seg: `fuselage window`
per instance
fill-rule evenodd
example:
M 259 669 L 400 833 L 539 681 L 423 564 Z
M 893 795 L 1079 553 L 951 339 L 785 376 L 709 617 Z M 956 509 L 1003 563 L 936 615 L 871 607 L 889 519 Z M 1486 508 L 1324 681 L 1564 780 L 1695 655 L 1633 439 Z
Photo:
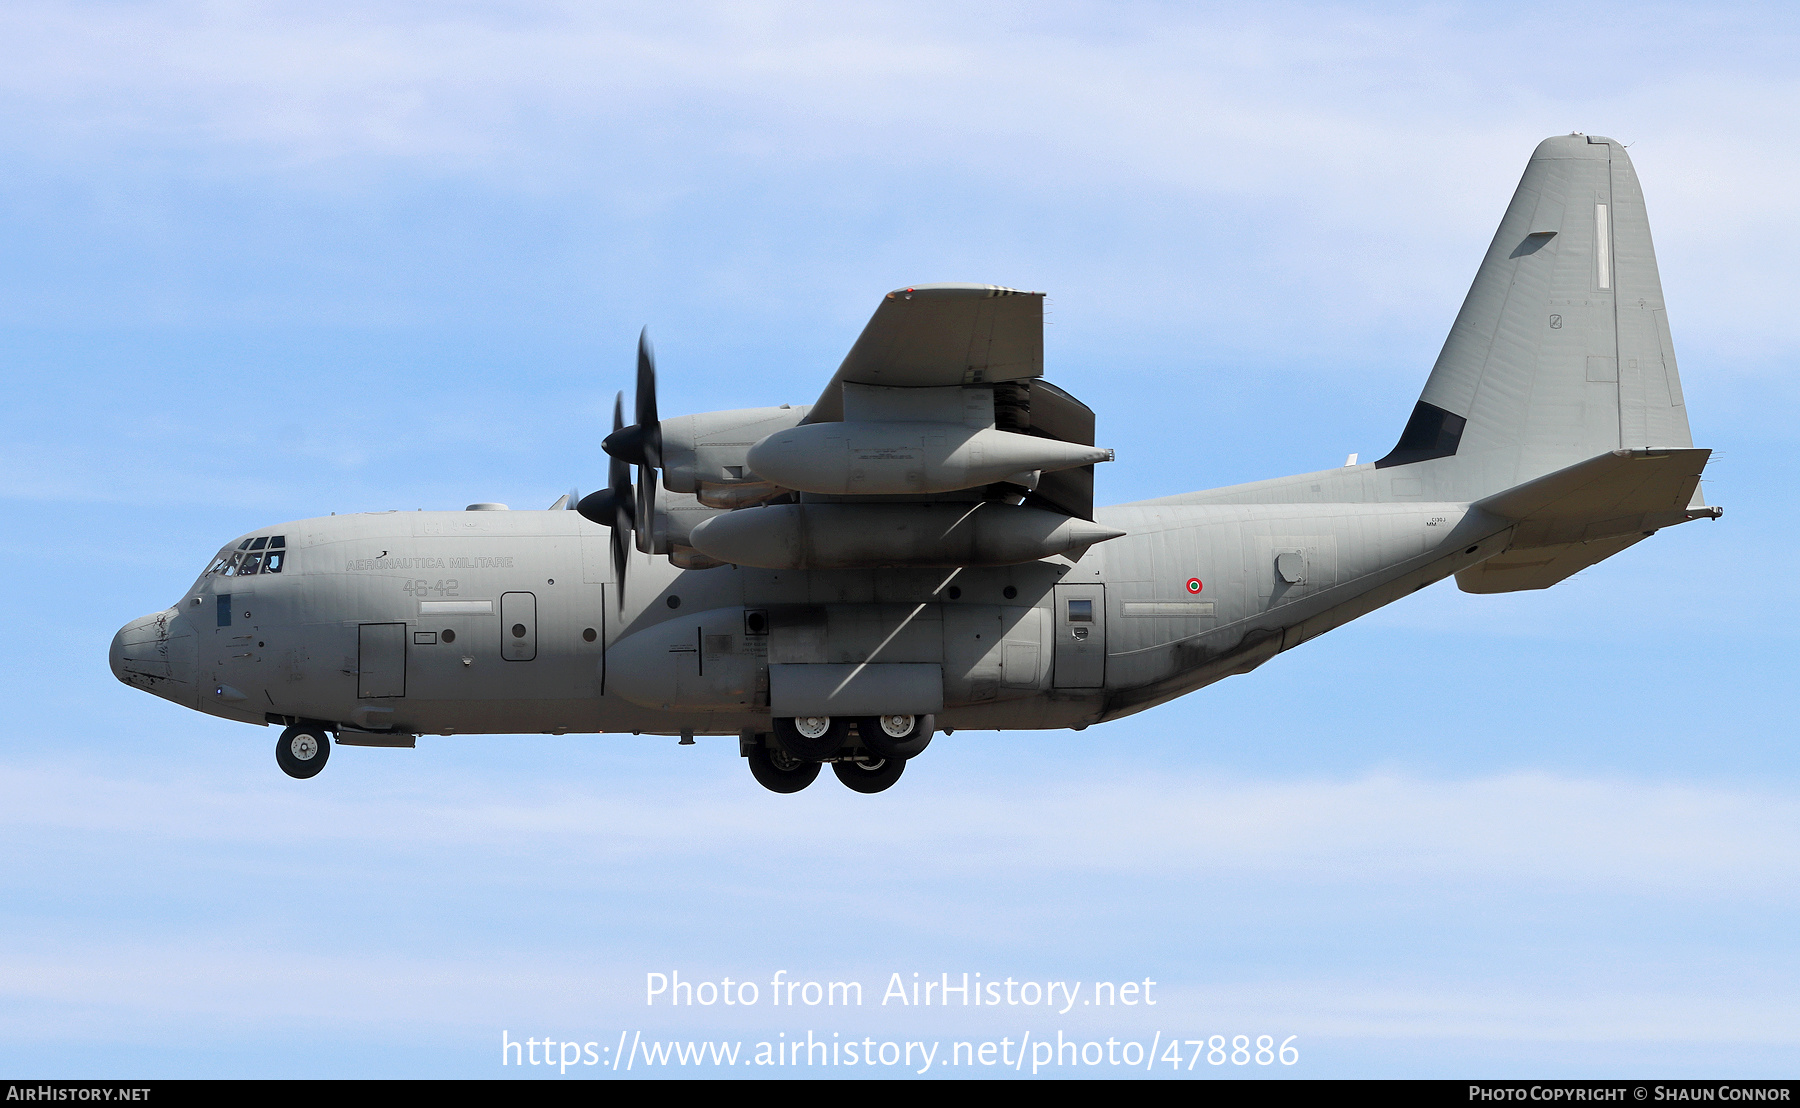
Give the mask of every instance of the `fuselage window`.
M 1094 617 L 1093 612 L 1093 601 L 1085 599 L 1070 599 L 1068 603 L 1068 619 L 1072 622 L 1092 622 Z

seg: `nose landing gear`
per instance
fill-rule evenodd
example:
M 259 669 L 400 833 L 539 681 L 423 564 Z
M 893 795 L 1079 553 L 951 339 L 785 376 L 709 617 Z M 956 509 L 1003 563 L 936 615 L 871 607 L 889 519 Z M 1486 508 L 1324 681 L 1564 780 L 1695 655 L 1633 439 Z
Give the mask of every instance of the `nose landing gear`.
M 290 776 L 299 779 L 312 778 L 323 769 L 328 759 L 331 746 L 329 734 L 324 727 L 314 724 L 294 724 L 283 731 L 276 745 L 276 759 L 281 769 Z

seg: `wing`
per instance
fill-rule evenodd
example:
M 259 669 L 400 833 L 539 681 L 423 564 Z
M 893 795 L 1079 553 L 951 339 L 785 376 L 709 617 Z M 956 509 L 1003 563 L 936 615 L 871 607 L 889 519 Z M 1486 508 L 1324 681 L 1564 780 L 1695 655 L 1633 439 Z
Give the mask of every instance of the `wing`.
M 746 413 L 715 413 L 662 424 L 666 489 L 694 493 L 700 504 L 720 511 L 668 535 L 670 555 L 683 546 L 712 563 L 779 569 L 950 567 L 1017 564 L 1078 551 L 1124 533 L 1093 521 L 1093 466 L 1113 453 L 1094 444 L 1094 413 L 1041 377 L 1043 295 L 990 285 L 946 284 L 902 288 L 886 295 L 814 407 L 773 415 L 752 427 Z
M 959 388 L 991 395 L 991 427 L 1091 447 L 1095 442 L 1093 413 L 1079 400 L 1041 378 L 1043 370 L 1043 293 L 972 283 L 942 283 L 897 289 L 887 294 L 803 423 L 834 423 L 850 419 L 884 419 L 883 407 L 900 407 L 899 393 L 871 392 L 858 388 Z M 1044 472 L 1041 481 L 1025 495 L 1024 503 L 1086 520 L 1093 519 L 1093 465 Z M 846 417 L 846 386 L 855 409 Z M 894 411 L 887 418 L 923 418 Z
M 886 295 L 807 418 L 807 422 L 831 422 L 843 419 L 842 384 L 918 387 L 987 384 L 1040 377 L 1043 371 L 1042 327 L 1044 294 L 982 284 L 948 283 L 901 288 Z

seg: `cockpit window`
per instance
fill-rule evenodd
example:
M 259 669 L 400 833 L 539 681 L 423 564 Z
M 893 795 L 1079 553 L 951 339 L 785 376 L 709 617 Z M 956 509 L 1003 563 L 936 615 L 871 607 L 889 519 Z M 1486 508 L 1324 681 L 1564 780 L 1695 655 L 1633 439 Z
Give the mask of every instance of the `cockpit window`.
M 285 562 L 285 535 L 258 537 L 244 540 L 234 548 L 229 547 L 221 551 L 206 571 L 206 575 L 230 577 L 282 572 Z

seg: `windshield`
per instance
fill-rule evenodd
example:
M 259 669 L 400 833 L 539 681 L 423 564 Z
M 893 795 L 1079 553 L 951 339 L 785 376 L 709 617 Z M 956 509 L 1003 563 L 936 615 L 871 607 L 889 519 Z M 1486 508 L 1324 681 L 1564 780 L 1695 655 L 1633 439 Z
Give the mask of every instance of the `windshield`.
M 262 573 L 281 573 L 285 565 L 285 535 L 247 537 L 235 547 L 228 547 L 220 551 L 206 571 L 205 576 L 247 576 Z

